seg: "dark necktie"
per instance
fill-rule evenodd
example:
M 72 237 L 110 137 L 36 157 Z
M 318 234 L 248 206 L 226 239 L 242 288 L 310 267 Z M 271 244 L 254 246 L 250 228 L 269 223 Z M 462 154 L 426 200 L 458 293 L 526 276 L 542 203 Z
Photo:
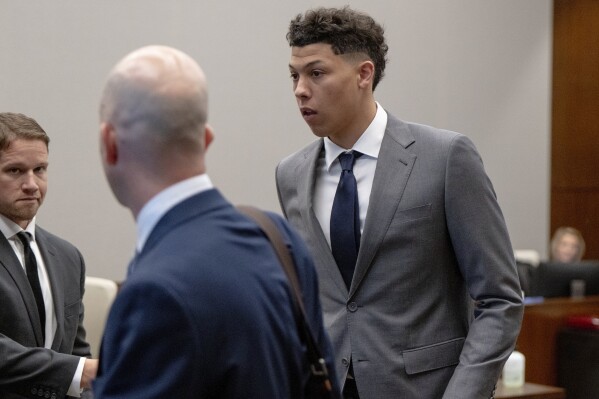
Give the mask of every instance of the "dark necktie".
M 330 235 L 332 252 L 346 285 L 349 289 L 353 275 L 359 249 L 360 237 L 360 224 L 357 185 L 355 177 L 353 173 L 353 166 L 355 159 L 362 155 L 361 153 L 352 151 L 352 152 L 343 153 L 338 157 L 342 170 L 334 200 L 331 214 L 330 227 Z
M 40 282 L 39 280 L 37 262 L 35 256 L 30 246 L 30 235 L 22 230 L 17 236 L 23 245 L 24 249 L 24 256 L 27 276 L 34 295 L 37 306 L 42 331 L 42 335 L 45 340 L 45 319 L 46 321 L 45 307 Z

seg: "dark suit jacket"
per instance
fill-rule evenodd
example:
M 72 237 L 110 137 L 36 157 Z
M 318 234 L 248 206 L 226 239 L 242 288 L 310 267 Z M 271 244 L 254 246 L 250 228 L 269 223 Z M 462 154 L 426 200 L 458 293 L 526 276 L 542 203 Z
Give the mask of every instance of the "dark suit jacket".
M 36 228 L 36 240 L 47 269 L 53 297 L 57 322 L 57 330 L 51 350 L 43 348 L 42 335 L 42 328 L 37 317 L 35 300 L 23 268 L 6 238 L 0 232 L 0 397 L 4 399 L 29 398 L 39 398 L 38 392 L 46 393 L 55 398 L 64 398 L 74 375 L 80 357 L 91 357 L 89 345 L 85 341 L 85 332 L 82 325 L 83 315 L 82 297 L 84 290 L 85 268 L 83 258 L 77 249 L 69 243 L 37 226 Z
M 395 398 L 412 399 L 454 398 L 461 399 L 490 397 L 502 367 L 514 346 L 519 330 L 523 309 L 515 262 L 507 230 L 494 191 L 472 142 L 463 135 L 420 125 L 405 123 L 388 114 L 388 121 L 378 159 L 355 271 L 349 291 L 345 285 L 312 207 L 316 164 L 324 145 L 320 139 L 281 162 L 276 173 L 278 192 L 284 214 L 303 236 L 315 258 L 320 280 L 320 291 L 326 326 L 332 340 L 338 376 L 345 378 L 351 358 L 361 399 Z
M 291 294 L 285 275 L 269 243 L 257 225 L 238 212 L 213 188 L 194 196 L 177 205 L 163 216 L 151 233 L 141 253 L 135 260 L 135 268 L 122 287 L 110 312 L 101 350 L 99 375 L 94 384 L 95 398 L 159 399 L 240 398 L 270 399 L 300 398 L 307 371 L 304 348 L 299 339 L 291 305 Z M 318 294 L 317 277 L 306 248 L 280 217 L 272 215 L 286 237 L 295 259 L 310 322 L 325 354 L 328 363 L 332 368 L 332 352 L 323 326 Z

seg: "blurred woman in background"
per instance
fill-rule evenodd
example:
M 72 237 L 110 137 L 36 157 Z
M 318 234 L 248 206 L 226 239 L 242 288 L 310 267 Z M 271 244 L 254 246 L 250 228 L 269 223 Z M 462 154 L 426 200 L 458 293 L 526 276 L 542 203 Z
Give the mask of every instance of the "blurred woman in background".
M 556 262 L 569 263 L 579 262 L 583 257 L 585 250 L 585 242 L 580 231 L 572 227 L 560 227 L 555 232 L 551 241 L 551 259 Z

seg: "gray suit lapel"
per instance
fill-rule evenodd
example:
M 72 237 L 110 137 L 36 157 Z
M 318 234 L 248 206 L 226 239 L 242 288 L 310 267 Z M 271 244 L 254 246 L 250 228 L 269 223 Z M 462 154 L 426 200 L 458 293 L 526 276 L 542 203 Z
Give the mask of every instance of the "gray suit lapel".
M 368 270 L 375 255 L 386 233 L 401 199 L 416 159 L 415 155 L 406 150 L 415 140 L 408 128 L 404 123 L 389 114 L 387 125 L 379 154 L 366 218 L 355 271 L 350 291 L 350 297 L 354 294 Z
M 342 292 L 347 295 L 347 289 L 322 229 L 313 209 L 313 199 L 316 174 L 316 168 L 320 154 L 323 150 L 323 139 L 317 141 L 310 151 L 305 154 L 304 162 L 298 166 L 298 176 L 302 176 L 298 183 L 298 195 L 300 199 L 299 203 L 301 211 L 302 219 L 306 222 L 306 226 L 309 236 L 314 237 L 315 245 L 315 249 L 314 259 L 321 262 L 331 279 Z
M 23 299 L 24 304 L 34 332 L 36 344 L 40 347 L 44 345 L 42 337 L 42 328 L 37 311 L 37 307 L 34 296 L 25 271 L 15 254 L 7 239 L 0 232 L 0 262 L 6 269 L 15 283 Z
M 55 349 L 59 347 L 64 335 L 64 290 L 63 292 L 64 282 L 62 279 L 62 274 L 57 271 L 60 265 L 56 258 L 56 252 L 54 248 L 40 229 L 36 229 L 36 240 L 46 268 L 52 293 L 54 307 L 57 323 L 57 327 L 54 339 L 52 344 L 52 348 Z

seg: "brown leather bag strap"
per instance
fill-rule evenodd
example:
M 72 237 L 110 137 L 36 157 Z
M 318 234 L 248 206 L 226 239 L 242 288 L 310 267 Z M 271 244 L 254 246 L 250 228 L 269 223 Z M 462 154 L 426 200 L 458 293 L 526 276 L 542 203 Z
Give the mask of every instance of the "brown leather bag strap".
M 254 207 L 241 205 L 236 208 L 257 223 L 269 240 L 284 270 L 292 290 L 294 303 L 297 309 L 304 318 L 305 316 L 305 309 L 303 303 L 300 285 L 296 272 L 294 262 L 282 237 L 279 230 L 270 217 L 260 210 Z
M 269 240 L 288 279 L 291 288 L 294 305 L 294 310 L 298 324 L 298 330 L 306 345 L 310 364 L 311 371 L 314 375 L 323 379 L 324 389 L 328 392 L 332 392 L 332 386 L 328 376 L 328 369 L 314 338 L 307 319 L 298 277 L 293 259 L 283 239 L 279 230 L 272 219 L 262 211 L 254 207 L 241 205 L 236 208 L 242 213 L 256 222 L 260 227 Z

